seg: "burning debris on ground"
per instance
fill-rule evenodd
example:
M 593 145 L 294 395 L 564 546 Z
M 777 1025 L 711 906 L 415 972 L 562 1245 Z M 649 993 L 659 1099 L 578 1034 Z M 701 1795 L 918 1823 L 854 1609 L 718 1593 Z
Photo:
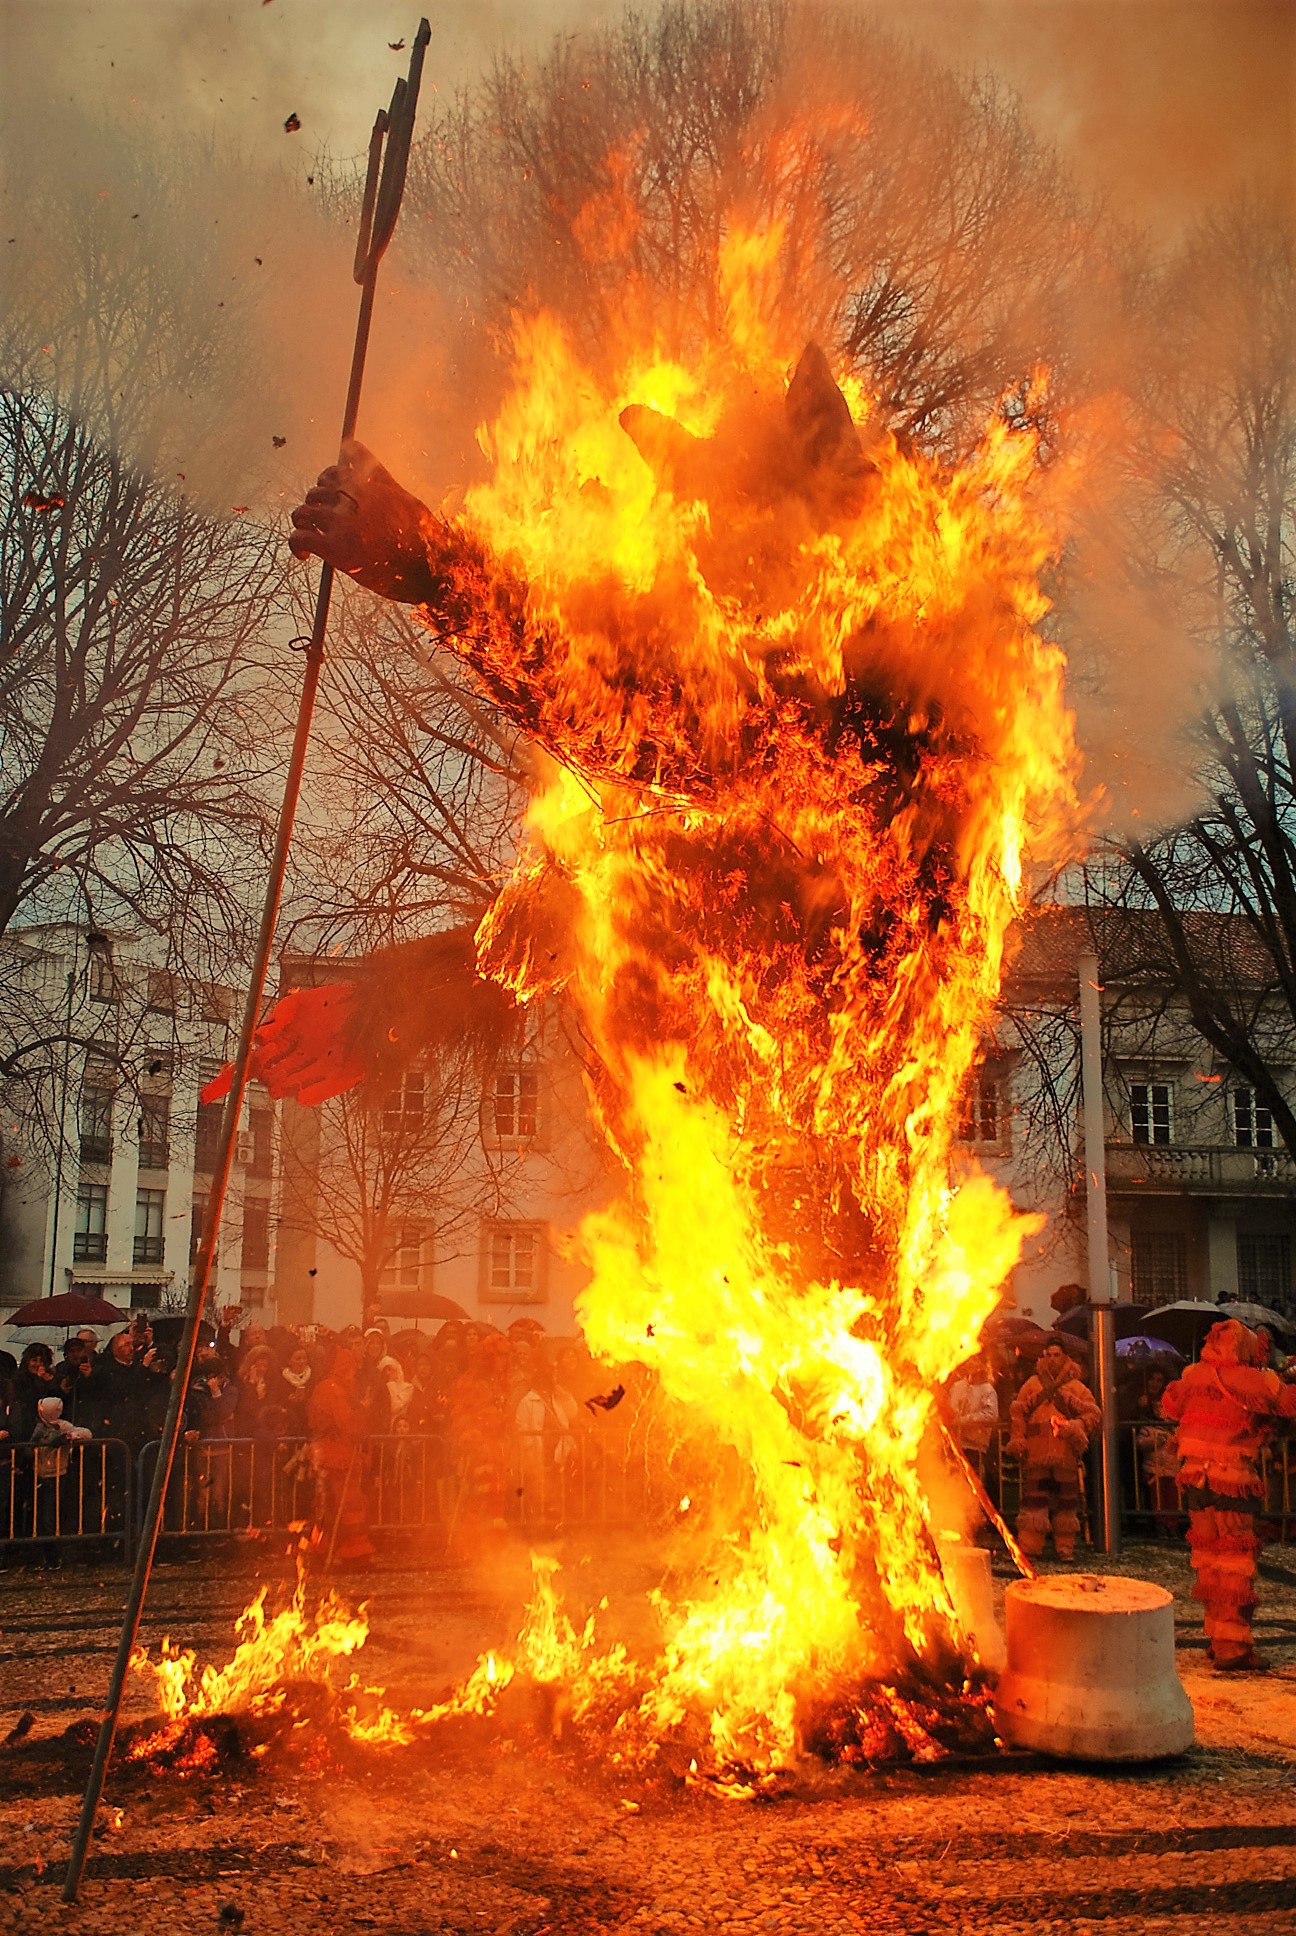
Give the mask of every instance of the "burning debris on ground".
M 1281 1737 L 1281 1688 L 1213 1684 L 1203 1669 L 1201 1625 L 1183 1560 L 1166 1549 L 1139 1548 L 1127 1564 L 1176 1585 L 1182 1671 L 1199 1707 L 1201 1742 L 1189 1757 L 1167 1765 L 1105 1773 L 1020 1756 L 831 1766 L 815 1758 L 745 1801 L 703 1779 L 615 1767 L 518 1685 L 509 1716 L 439 1724 L 405 1749 L 363 1747 L 308 1705 L 321 1691 L 297 1682 L 290 1696 L 314 1722 L 294 1735 L 286 1707 L 273 1716 L 200 1724 L 222 1759 L 205 1773 L 127 1757 L 166 1724 L 152 1676 L 134 1675 L 113 1792 L 119 1824 L 94 1839 L 82 1904 L 59 1915 L 70 1936 L 155 1925 L 177 1936 L 215 1927 L 223 1903 L 243 1910 L 248 1933 L 295 1923 L 328 1929 L 597 1936 L 597 1932 L 770 1929 L 800 1936 L 809 1928 L 998 1933 L 1095 1921 L 1113 1936 L 1139 1936 L 1159 1916 L 1213 1936 L 1282 1928 L 1296 1855 L 1289 1775 L 1296 1739 Z M 42 1698 L 69 1631 L 88 1636 L 101 1666 L 112 1643 L 120 1578 L 114 1568 L 100 1587 L 87 1571 L 67 1570 L 58 1581 L 59 1613 L 43 1655 L 30 1644 L 2 1664 L 6 1691 L 39 1717 L 23 1742 L 0 1753 L 0 1885 L 15 1931 L 46 1926 L 97 1729 L 72 1697 Z M 498 1582 L 386 1564 L 372 1572 L 370 1639 L 345 1667 L 363 1666 L 392 1709 L 405 1713 L 464 1681 L 484 1641 L 510 1639 Z M 245 1577 L 207 1564 L 164 1570 L 156 1620 L 201 1638 L 200 1655 L 218 1667 L 229 1663 L 238 1608 L 253 1596 Z M 10 1619 L 50 1621 L 50 1580 L 10 1580 Z M 1280 1663 L 1289 1660 L 1296 1619 L 1291 1590 L 1274 1581 L 1269 1641 Z M 624 1556 L 609 1568 L 627 1590 L 634 1581 Z M 267 1603 L 267 1622 L 293 1589 Z M 329 1752 L 302 1754 L 303 1738 Z

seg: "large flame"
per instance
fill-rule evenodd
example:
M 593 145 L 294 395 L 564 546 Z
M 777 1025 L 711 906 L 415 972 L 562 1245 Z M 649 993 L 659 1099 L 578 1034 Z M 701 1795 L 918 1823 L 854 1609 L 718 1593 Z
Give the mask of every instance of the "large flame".
M 513 1658 L 484 1657 L 468 1684 L 438 1708 L 381 1723 L 389 1740 L 449 1715 L 489 1712 L 515 1674 L 566 1691 L 571 1714 L 615 1725 L 619 1755 L 675 1740 L 731 1792 L 790 1763 L 805 1743 L 900 1739 L 925 1754 L 941 1688 L 960 1698 L 977 1662 L 944 1580 L 924 1479 L 938 1383 L 971 1352 L 1033 1225 L 957 1147 L 958 1112 L 999 992 L 1007 936 L 1035 865 L 1064 857 L 1076 823 L 1075 759 L 1060 652 L 1042 638 L 1042 577 L 1060 543 L 1028 419 L 995 415 L 971 456 L 947 465 L 904 449 L 873 420 L 866 386 L 781 330 L 782 233 L 734 228 L 717 256 L 713 328 L 684 358 L 634 330 L 629 300 L 592 362 L 553 314 L 515 323 L 512 388 L 482 440 L 492 474 L 426 534 L 440 589 L 429 619 L 543 751 L 521 857 L 477 939 L 480 963 L 526 1002 L 562 987 L 587 1051 L 591 1105 L 625 1178 L 619 1200 L 582 1226 L 589 1278 L 578 1316 L 596 1354 L 652 1368 L 677 1430 L 718 1475 L 709 1520 L 688 1514 L 692 1583 L 657 1601 L 663 1627 L 656 1659 L 633 1664 L 562 1613 L 546 1562 Z
M 1060 652 L 1041 637 L 1042 575 L 1059 542 L 1039 486 L 1036 434 L 996 415 L 971 458 L 951 467 L 907 451 L 871 422 L 865 388 L 809 351 L 780 339 L 768 290 L 782 236 L 733 231 L 718 257 L 715 330 L 686 363 L 612 325 L 597 368 L 549 313 L 516 322 L 512 389 L 481 439 L 493 473 L 428 539 L 445 575 L 445 610 L 468 619 L 454 645 L 548 754 L 518 868 L 478 935 L 481 962 L 525 1001 L 563 984 L 587 1046 L 595 1114 L 626 1174 L 622 1200 L 582 1230 L 591 1275 L 578 1315 L 597 1354 L 652 1367 L 683 1431 L 744 1474 L 742 1494 L 697 1567 L 697 1587 L 665 1612 L 663 1648 L 633 1721 L 653 1735 L 704 1721 L 719 1769 L 785 1764 L 814 1710 L 865 1680 L 954 1676 L 971 1654 L 943 1582 L 918 1466 L 938 1382 L 970 1352 L 1032 1225 L 955 1147 L 959 1107 L 1000 987 L 1006 939 L 1031 863 L 1058 859 L 1075 819 L 1075 760 Z

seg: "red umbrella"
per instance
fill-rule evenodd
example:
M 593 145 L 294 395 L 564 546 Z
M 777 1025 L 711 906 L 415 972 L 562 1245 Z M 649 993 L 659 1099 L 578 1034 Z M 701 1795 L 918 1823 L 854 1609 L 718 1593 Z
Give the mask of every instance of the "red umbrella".
M 100 1297 L 76 1292 L 70 1292 L 31 1302 L 8 1314 L 6 1323 L 16 1326 L 60 1326 L 109 1324 L 128 1321 L 129 1313 L 109 1304 Z

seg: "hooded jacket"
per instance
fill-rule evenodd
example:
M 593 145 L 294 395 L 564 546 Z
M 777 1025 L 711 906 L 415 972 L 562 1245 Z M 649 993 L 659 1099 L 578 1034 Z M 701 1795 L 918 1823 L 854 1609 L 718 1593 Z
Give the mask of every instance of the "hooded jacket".
M 1216 1493 L 1240 1498 L 1261 1496 L 1265 1487 L 1259 1468 L 1259 1453 L 1281 1418 L 1296 1417 L 1296 1386 L 1284 1386 L 1273 1372 L 1256 1364 L 1258 1342 L 1251 1331 L 1236 1319 L 1215 1323 L 1203 1344 L 1200 1362 L 1191 1366 L 1163 1393 L 1162 1406 L 1166 1417 L 1179 1421 L 1180 1486 L 1207 1488 Z

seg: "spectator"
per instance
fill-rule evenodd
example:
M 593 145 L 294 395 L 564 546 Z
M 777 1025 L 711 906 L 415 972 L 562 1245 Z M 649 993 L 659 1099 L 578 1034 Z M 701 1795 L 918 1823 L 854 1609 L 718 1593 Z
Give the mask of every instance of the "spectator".
M 152 1346 L 142 1361 L 143 1385 L 140 1412 L 144 1440 L 160 1438 L 165 1421 L 176 1362 L 174 1353 L 164 1346 Z
M 14 1438 L 28 1443 L 38 1420 L 38 1404 L 44 1396 L 55 1395 L 53 1357 L 49 1347 L 41 1343 L 32 1343 L 23 1350 L 14 1382 Z
M 236 1436 L 233 1423 L 239 1402 L 239 1387 L 229 1377 L 222 1363 L 208 1359 L 195 1378 L 190 1395 L 190 1416 L 200 1437 L 206 1440 L 229 1439 Z
M 86 1426 L 93 1430 L 99 1419 L 99 1395 L 93 1355 L 78 1337 L 65 1341 L 63 1362 L 56 1370 L 54 1384 L 63 1402 L 63 1417 L 70 1422 Z
M 335 1350 L 328 1370 L 311 1389 L 308 1406 L 312 1461 L 320 1489 L 319 1521 L 327 1552 L 346 1565 L 372 1556 L 374 1549 L 367 1532 L 367 1508 L 360 1477 L 360 1446 L 367 1430 L 367 1415 L 357 1400 L 357 1363 L 352 1351 L 340 1343 Z
M 307 1419 L 309 1396 L 314 1377 L 310 1354 L 305 1344 L 296 1343 L 291 1351 L 282 1371 L 284 1389 L 283 1402 L 287 1412 L 289 1436 L 305 1437 L 308 1429 Z
M 400 1424 L 406 1434 L 411 1430 L 411 1413 L 417 1393 L 414 1383 L 406 1375 L 404 1369 L 396 1357 L 389 1354 L 379 1361 L 378 1370 L 386 1381 L 387 1411 L 387 1430 L 394 1433 Z
M 17 1361 L 9 1351 L 0 1351 L 0 1441 L 12 1441 L 16 1416 L 16 1380 L 18 1368 Z
M 39 1399 L 37 1420 L 29 1440 L 37 1448 L 34 1454 L 35 1516 L 34 1530 L 37 1538 L 55 1540 L 67 1522 L 75 1531 L 76 1520 L 68 1490 L 69 1470 L 75 1445 L 92 1438 L 88 1427 L 73 1424 L 62 1416 L 63 1404 L 58 1396 L 48 1395 Z M 56 1547 L 47 1557 L 55 1566 L 60 1562 Z
M 1274 1373 L 1257 1362 L 1260 1347 L 1253 1333 L 1235 1318 L 1213 1324 L 1202 1347 L 1201 1359 L 1166 1389 L 1162 1402 L 1166 1417 L 1178 1421 L 1179 1485 L 1189 1516 L 1188 1539 L 1195 1576 L 1194 1596 L 1202 1603 L 1210 1657 L 1219 1672 L 1264 1672 L 1251 1637 L 1263 1491 L 1259 1454 L 1281 1418 L 1296 1417 L 1296 1387 L 1282 1385 Z
M 531 1518 L 547 1515 L 551 1506 L 562 1501 L 562 1479 L 574 1465 L 577 1452 L 576 1432 L 580 1405 L 574 1395 L 557 1384 L 546 1354 L 540 1352 L 535 1355 L 532 1383 L 517 1403 L 513 1419 L 519 1442 L 519 1457 L 524 1516 Z
M 371 1325 L 362 1334 L 356 1368 L 354 1397 L 366 1417 L 366 1430 L 370 1436 L 381 1436 L 389 1430 L 390 1419 L 387 1383 L 379 1368 L 382 1359 L 387 1355 L 387 1334 L 376 1325 Z
M 1281 1350 L 1268 1326 L 1260 1325 L 1255 1328 L 1254 1335 L 1257 1341 L 1257 1364 L 1262 1368 L 1267 1368 L 1280 1375 L 1286 1370 L 1288 1363 L 1287 1355 Z
M 97 1392 L 98 1435 L 124 1441 L 133 1453 L 143 1440 L 143 1363 L 136 1357 L 135 1339 L 130 1331 L 121 1331 L 113 1336 L 96 1382 Z
M 983 1471 L 984 1461 L 999 1421 L 999 1399 L 985 1359 L 975 1354 L 960 1370 L 959 1375 L 948 1388 L 947 1397 L 952 1431 L 959 1446 L 979 1471 Z
M 1096 1401 L 1077 1373 L 1075 1362 L 1059 1344 L 1048 1344 L 1039 1355 L 1034 1375 L 1023 1386 L 1011 1408 L 1012 1429 L 1007 1451 L 1023 1461 L 1022 1503 L 1016 1527 L 1023 1552 L 1032 1557 L 1042 1555 L 1051 1527 L 1055 1552 L 1060 1560 L 1071 1560 L 1079 1527 L 1079 1461 L 1102 1417 Z
M 284 1409 L 286 1386 L 269 1344 L 259 1344 L 243 1354 L 239 1362 L 236 1399 L 231 1418 L 230 1437 L 251 1438 L 261 1434 L 261 1414 L 266 1407 Z
M 1136 1448 L 1148 1503 L 1155 1516 L 1154 1529 L 1159 1536 L 1172 1537 L 1176 1529 L 1178 1516 L 1177 1476 L 1178 1466 L 1177 1440 L 1173 1424 L 1164 1413 L 1163 1400 L 1167 1382 L 1166 1372 L 1157 1365 L 1148 1370 L 1143 1390 L 1137 1402 Z

